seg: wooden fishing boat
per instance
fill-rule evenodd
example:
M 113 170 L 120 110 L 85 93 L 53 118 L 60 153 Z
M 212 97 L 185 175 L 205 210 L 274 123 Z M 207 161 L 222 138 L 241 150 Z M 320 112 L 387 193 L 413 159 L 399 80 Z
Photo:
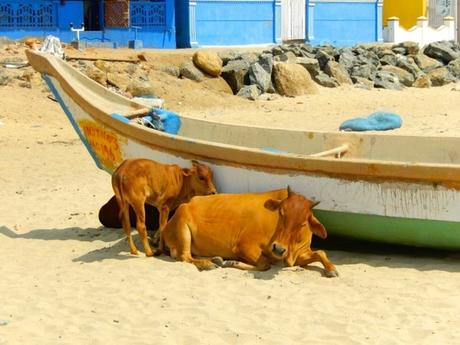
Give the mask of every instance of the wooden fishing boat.
M 242 126 L 182 117 L 176 118 L 176 127 L 171 131 L 160 131 L 143 125 L 152 110 L 143 104 L 123 97 L 106 89 L 79 72 L 63 61 L 51 56 L 29 51 L 27 55 L 32 66 L 41 73 L 98 167 L 110 173 L 125 159 L 139 157 L 149 158 L 161 162 L 189 166 L 189 159 L 197 159 L 210 165 L 214 171 L 216 186 L 222 192 L 262 191 L 290 186 L 293 190 L 320 201 L 316 214 L 327 228 L 330 236 L 338 235 L 390 243 L 448 249 L 460 249 L 460 137 L 409 136 L 342 132 L 319 132 Z

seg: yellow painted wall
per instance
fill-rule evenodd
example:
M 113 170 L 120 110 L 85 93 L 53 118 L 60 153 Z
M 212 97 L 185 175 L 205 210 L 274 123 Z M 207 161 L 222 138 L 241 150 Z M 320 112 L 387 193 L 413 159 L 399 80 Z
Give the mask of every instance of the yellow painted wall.
M 387 24 L 387 19 L 390 17 L 399 17 L 401 26 L 402 26 L 408 29 L 416 25 L 416 20 L 418 16 L 427 16 L 427 0 L 384 0 L 383 5 L 383 18 L 384 26 L 388 25 Z

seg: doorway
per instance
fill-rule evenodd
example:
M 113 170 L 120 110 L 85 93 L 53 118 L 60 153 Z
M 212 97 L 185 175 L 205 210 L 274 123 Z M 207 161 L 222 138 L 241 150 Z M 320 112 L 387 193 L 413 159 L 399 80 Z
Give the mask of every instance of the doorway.
M 84 20 L 85 30 L 90 31 L 101 31 L 101 24 L 100 20 L 101 12 L 101 0 L 84 0 Z

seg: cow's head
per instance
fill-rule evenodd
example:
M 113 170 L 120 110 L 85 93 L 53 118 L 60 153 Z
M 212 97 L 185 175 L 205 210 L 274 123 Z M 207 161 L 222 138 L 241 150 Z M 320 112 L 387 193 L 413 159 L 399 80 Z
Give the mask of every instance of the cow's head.
M 187 177 L 188 188 L 191 194 L 190 197 L 197 195 L 205 195 L 216 194 L 217 192 L 213 182 L 213 172 L 209 167 L 194 160 L 192 162 L 192 167 L 183 169 L 182 170 L 183 175 Z
M 293 266 L 300 250 L 310 246 L 311 242 L 312 233 L 324 239 L 328 236 L 325 228 L 316 218 L 312 212 L 312 208 L 316 206 L 320 202 L 314 202 L 298 194 L 291 191 L 288 186 L 288 195 L 286 199 L 282 200 L 275 200 L 271 199 L 265 202 L 265 207 L 270 210 L 275 212 L 279 212 L 279 218 L 276 230 L 267 248 L 271 255 L 277 259 L 284 260 L 288 266 Z

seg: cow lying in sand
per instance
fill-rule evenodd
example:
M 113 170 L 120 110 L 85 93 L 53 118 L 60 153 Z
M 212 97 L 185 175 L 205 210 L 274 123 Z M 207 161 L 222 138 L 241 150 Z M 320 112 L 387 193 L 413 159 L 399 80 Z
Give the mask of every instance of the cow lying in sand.
M 214 196 L 196 197 L 186 204 L 181 205 L 166 226 L 163 233 L 163 239 L 170 250 L 171 256 L 177 260 L 192 263 L 200 270 L 215 268 L 216 266 L 231 267 L 247 270 L 263 271 L 269 269 L 272 263 L 282 261 L 287 266 L 305 266 L 313 262 L 321 262 L 325 269 L 325 276 L 336 277 L 338 273 L 323 251 L 311 251 L 312 233 L 324 239 L 328 236 L 325 228 L 313 215 L 311 209 L 317 204 L 296 193 L 292 192 L 288 188 L 264 193 L 242 194 L 219 194 Z M 206 257 L 214 259 L 197 259 L 192 256 Z
M 216 194 L 216 189 L 212 180 L 213 176 L 212 171 L 205 165 L 192 160 L 192 167 L 183 169 L 176 165 L 164 165 L 151 160 L 143 159 L 125 160 L 115 171 L 112 176 L 112 185 L 120 211 L 119 216 L 128 239 L 131 254 L 137 254 L 137 249 L 132 239 L 129 215 L 129 205 L 133 208 L 136 215 L 136 227 L 144 247 L 146 256 L 152 256 L 153 253 L 148 241 L 145 223 L 145 211 L 144 204 L 147 203 L 157 208 L 159 212 L 159 240 L 160 244 L 159 253 L 163 250 L 162 231 L 168 219 L 169 211 L 181 204 L 189 201 L 194 195 L 201 195 Z

